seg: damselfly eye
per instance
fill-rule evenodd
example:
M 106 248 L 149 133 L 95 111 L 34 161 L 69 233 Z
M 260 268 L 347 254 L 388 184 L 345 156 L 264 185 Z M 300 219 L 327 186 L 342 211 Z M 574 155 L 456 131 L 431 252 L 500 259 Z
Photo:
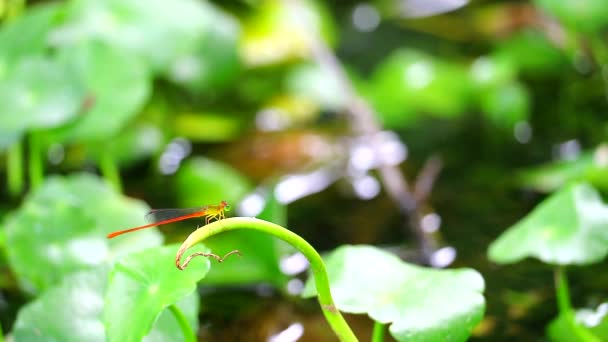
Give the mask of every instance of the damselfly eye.
M 225 211 L 229 211 L 231 208 L 229 204 L 224 200 L 222 200 L 221 204 L 223 208 Z

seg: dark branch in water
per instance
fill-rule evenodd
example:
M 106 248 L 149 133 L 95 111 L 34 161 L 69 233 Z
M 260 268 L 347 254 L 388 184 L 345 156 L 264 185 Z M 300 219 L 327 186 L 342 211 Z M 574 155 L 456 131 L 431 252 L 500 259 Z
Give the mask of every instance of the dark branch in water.
M 337 79 L 347 99 L 347 113 L 350 117 L 354 133 L 369 140 L 373 149 L 378 151 L 380 143 L 377 138 L 381 128 L 372 109 L 356 92 L 351 82 L 347 76 L 340 62 L 334 54 L 318 35 L 313 33 L 308 36 L 314 60 Z M 378 167 L 381 182 L 385 190 L 404 216 L 406 220 L 405 229 L 412 230 L 416 238 L 421 254 L 421 263 L 430 264 L 430 260 L 435 248 L 435 243 L 430 236 L 425 233 L 421 226 L 421 219 L 422 215 L 420 211 L 418 191 L 410 189 L 407 181 L 398 166 L 383 164 Z M 428 171 L 422 173 L 420 179 L 420 190 L 424 198 L 428 197 L 435 178 L 441 167 L 440 161 L 433 159 Z M 299 4 L 299 0 L 291 0 L 292 3 Z

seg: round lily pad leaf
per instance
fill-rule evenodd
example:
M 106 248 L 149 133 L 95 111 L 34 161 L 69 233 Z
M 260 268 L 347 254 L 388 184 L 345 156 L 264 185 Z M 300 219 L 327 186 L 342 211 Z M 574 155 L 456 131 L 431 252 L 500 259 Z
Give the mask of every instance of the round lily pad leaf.
M 14 341 L 34 341 L 44 339 L 48 341 L 63 341 L 68 342 L 75 341 L 105 341 L 105 329 L 101 320 L 103 309 L 103 293 L 106 285 L 109 268 L 105 265 L 93 269 L 76 272 L 67 276 L 58 284 L 50 288 L 37 298 L 22 308 L 19 312 L 13 330 Z
M 465 341 L 482 318 L 485 310 L 484 289 L 484 281 L 479 273 L 471 269 L 447 270 L 430 269 L 405 263 L 395 256 L 372 246 L 342 246 L 331 253 L 325 258 L 332 294 L 339 310 L 351 313 L 366 313 L 373 319 L 381 323 L 391 323 L 389 331 L 397 341 Z M 310 297 L 316 294 L 313 280 L 309 278 L 303 296 Z
M 179 244 L 149 249 L 128 255 L 116 263 L 111 273 L 105 299 L 104 320 L 109 341 L 139 341 L 148 334 L 154 323 L 161 313 L 166 308 L 194 292 L 197 282 L 204 278 L 210 267 L 210 260 L 204 257 L 198 257 L 192 260 L 187 269 L 183 270 L 176 268 L 174 260 Z M 207 251 L 206 247 L 199 244 L 193 247 L 192 252 L 202 252 Z
M 608 208 L 602 201 L 597 191 L 587 183 L 575 183 L 563 188 L 546 199 L 525 217 L 506 231 L 491 244 L 488 253 L 489 258 L 498 263 L 512 263 L 517 262 L 527 257 L 535 257 L 546 263 L 561 265 L 576 264 L 588 264 L 601 261 L 608 252 Z
M 0 30 L 0 79 L 3 79 L 9 69 L 8 67 L 20 59 L 26 56 L 42 54 L 47 47 L 47 39 L 48 33 L 53 26 L 57 22 L 61 7 L 58 3 L 45 3 L 32 6 L 28 6 L 27 10 L 12 20 L 3 24 Z
M 76 342 L 102 342 L 106 341 L 106 331 L 102 321 L 104 306 L 104 293 L 107 287 L 109 268 L 106 264 L 93 269 L 76 272 L 67 276 L 58 284 L 50 288 L 37 298 L 22 308 L 19 312 L 13 330 L 13 337 L 15 341 L 40 341 L 42 337 L 47 341 Z M 183 334 L 177 322 L 171 313 L 165 309 L 155 324 L 153 330 L 141 341 L 148 342 L 175 341 L 183 339 Z M 199 296 L 194 292 L 177 303 L 177 307 L 182 311 L 192 326 L 196 326 L 197 321 Z
M 150 93 L 151 88 L 149 75 L 140 58 L 121 49 L 101 42 L 93 41 L 87 41 L 71 47 L 62 49 L 61 60 L 81 81 L 86 87 L 91 104 L 87 110 L 81 114 L 77 120 L 71 124 L 59 128 L 52 133 L 54 140 L 71 141 L 97 141 L 109 138 L 117 134 L 144 105 Z
M 108 185 L 94 176 L 83 174 L 66 177 L 51 177 L 40 187 L 28 196 L 22 206 L 15 212 L 8 216 L 3 225 L 7 241 L 6 246 L 9 264 L 16 274 L 20 284 L 26 291 L 33 292 L 41 291 L 58 282 L 66 274 L 113 261 L 117 256 L 134 251 L 162 244 L 162 235 L 154 229 L 150 229 L 118 239 L 108 240 L 105 235 L 112 231 L 141 224 L 148 208 L 144 203 L 124 197 L 116 192 Z
M 0 113 L 7 113 L 0 116 L 0 134 L 20 135 L 29 128 L 52 128 L 65 123 L 76 115 L 84 99 L 83 87 L 64 65 L 54 60 L 40 56 L 30 56 L 20 60 L 0 84 Z
M 224 199 L 230 203 L 235 203 L 253 188 L 249 181 L 241 174 L 230 166 L 221 162 L 201 157 L 196 157 L 188 160 L 181 166 L 176 175 L 176 188 L 178 193 L 180 205 L 184 207 L 194 207 L 212 204 L 217 204 Z
M 390 127 L 402 127 L 412 122 L 422 113 L 443 117 L 455 117 L 464 112 L 472 102 L 473 79 L 464 65 L 447 62 L 421 52 L 412 50 L 399 50 L 382 62 L 374 72 L 372 78 L 368 96 L 376 109 L 381 120 Z
M 205 15 L 205 28 L 200 32 L 200 36 L 190 51 L 186 51 L 175 59 L 168 69 L 168 77 L 176 83 L 184 85 L 193 91 L 209 93 L 231 84 L 239 75 L 241 68 L 241 62 L 239 54 L 240 27 L 235 19 L 229 16 L 208 2 L 201 2 Z
M 106 42 L 115 47 L 121 47 L 143 58 L 147 65 L 156 71 L 164 70 L 179 56 L 185 51 L 191 51 L 193 45 L 204 30 L 208 21 L 205 12 L 205 7 L 195 0 L 178 0 L 174 1 L 154 0 L 78 0 L 69 3 L 66 13 L 64 23 L 53 32 L 53 44 L 60 46 L 69 46 L 81 41 L 92 40 L 100 40 Z

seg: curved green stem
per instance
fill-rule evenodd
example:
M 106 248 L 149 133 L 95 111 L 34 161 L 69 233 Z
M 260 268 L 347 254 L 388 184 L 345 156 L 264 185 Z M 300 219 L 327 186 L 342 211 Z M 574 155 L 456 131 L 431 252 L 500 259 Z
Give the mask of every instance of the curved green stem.
M 372 336 L 372 342 L 383 342 L 385 333 L 386 324 L 381 323 L 375 320 L 374 324 Z
M 182 311 L 174 304 L 169 306 L 169 309 L 174 316 L 178 323 L 182 331 L 184 336 L 184 340 L 187 342 L 196 342 L 197 338 L 195 333 L 186 318 Z
M 30 132 L 29 139 L 29 162 L 28 169 L 29 167 L 30 188 L 35 189 L 43 183 L 44 177 L 44 159 L 42 149 L 42 145 L 40 139 L 39 132 Z
M 23 192 L 24 183 L 23 170 L 23 146 L 22 142 L 18 141 L 13 144 L 10 148 L 8 152 L 7 159 L 7 182 L 8 190 L 10 195 L 15 196 Z
M 557 266 L 554 272 L 555 278 L 556 294 L 558 307 L 560 314 L 565 316 L 572 332 L 579 337 L 579 341 L 588 342 L 600 342 L 600 340 L 588 330 L 584 327 L 578 324 L 575 319 L 574 311 L 571 304 L 569 290 L 565 268 L 561 266 Z
M 115 188 L 118 192 L 122 192 L 122 186 L 119 169 L 115 161 L 109 152 L 103 151 L 99 159 L 99 166 L 102 174 L 105 180 Z
M 318 299 L 323 313 L 330 326 L 341 342 L 347 342 L 358 341 L 356 337 L 336 307 L 332 298 L 329 285 L 329 281 L 325 265 L 321 257 L 313 247 L 301 237 L 285 228 L 270 222 L 254 218 L 237 217 L 225 219 L 211 223 L 193 232 L 184 242 L 180 248 L 176 256 L 176 265 L 180 268 L 181 257 L 187 249 L 211 236 L 228 231 L 242 229 L 249 229 L 264 232 L 272 235 L 287 242 L 299 250 L 308 259 L 315 282 L 318 295 Z

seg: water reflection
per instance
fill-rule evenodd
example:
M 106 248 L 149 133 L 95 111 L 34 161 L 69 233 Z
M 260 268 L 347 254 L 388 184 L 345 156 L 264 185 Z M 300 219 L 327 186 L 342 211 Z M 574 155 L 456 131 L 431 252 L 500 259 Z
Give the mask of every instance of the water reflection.
M 291 342 L 299 340 L 302 336 L 304 332 L 304 326 L 300 323 L 297 322 L 292 324 L 284 330 L 276 334 L 269 337 L 267 341 L 270 342 Z
M 191 153 L 192 147 L 190 141 L 186 139 L 182 138 L 176 138 L 171 141 L 161 155 L 159 162 L 159 169 L 162 174 L 167 175 L 175 173 L 179 167 L 181 161 Z
M 375 30 L 378 26 L 380 22 L 380 17 L 379 13 L 375 7 L 369 4 L 363 3 L 357 5 L 354 9 L 352 15 L 352 21 L 355 28 L 361 32 L 370 32 Z

